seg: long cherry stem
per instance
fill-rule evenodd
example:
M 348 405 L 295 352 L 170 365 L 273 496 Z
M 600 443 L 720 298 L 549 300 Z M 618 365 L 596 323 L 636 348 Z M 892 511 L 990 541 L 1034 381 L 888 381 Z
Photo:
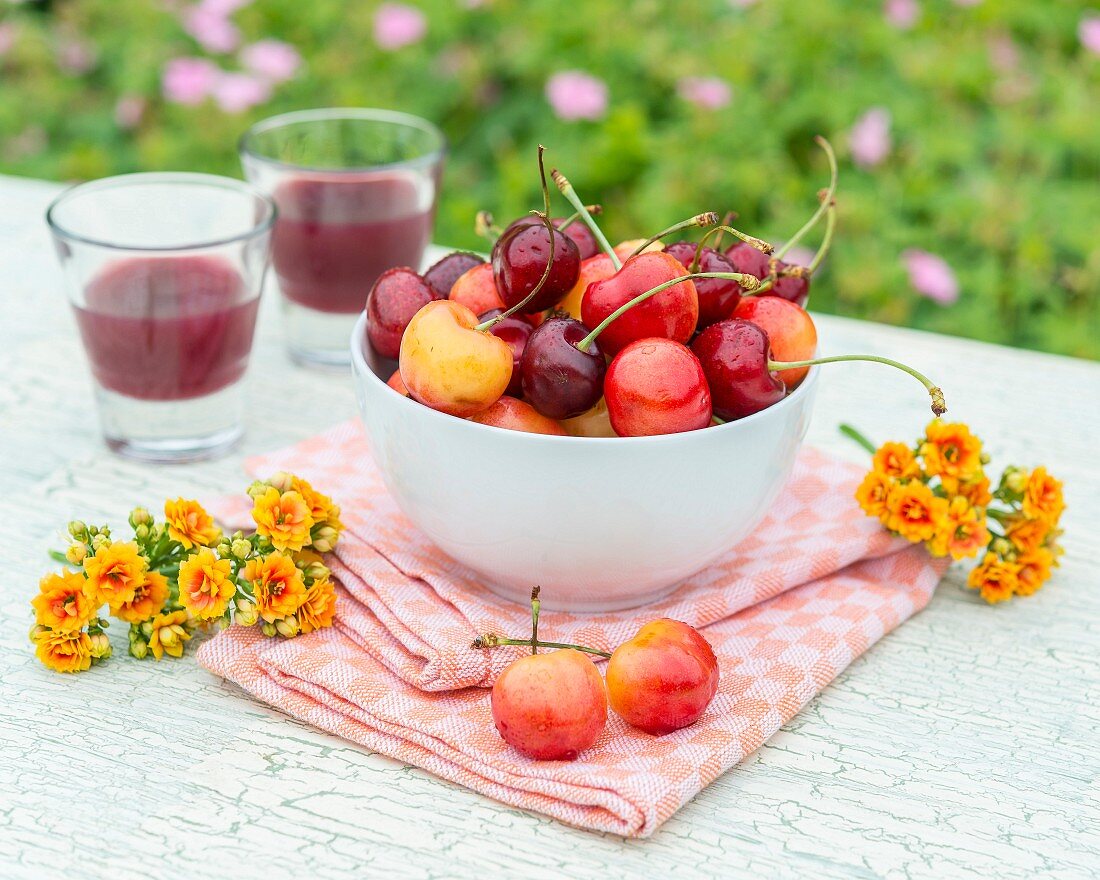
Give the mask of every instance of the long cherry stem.
M 815 142 L 825 151 L 830 169 L 830 185 L 821 197 L 819 206 L 810 218 L 774 255 L 778 258 L 782 258 L 793 247 L 816 225 L 833 201 L 837 187 L 838 169 L 835 153 L 828 140 L 819 135 L 815 138 Z
M 564 233 L 568 226 L 580 219 L 582 212 L 576 211 L 558 224 L 557 229 Z M 597 204 L 585 206 L 585 211 L 592 216 L 597 216 L 602 213 L 602 206 Z
M 914 377 L 923 385 L 930 395 L 932 402 L 931 407 L 934 414 L 939 416 L 947 411 L 942 389 L 921 373 L 906 365 L 891 359 L 878 356 L 877 355 L 840 355 L 800 361 L 782 362 L 768 360 L 767 369 L 772 372 L 831 363 L 857 361 L 880 363 L 896 368 Z
M 819 248 L 807 269 L 811 275 L 815 272 L 829 251 L 833 237 L 836 225 L 836 207 L 834 202 L 828 209 L 826 216 L 826 228 L 824 237 Z
M 673 233 L 689 228 L 713 226 L 718 223 L 719 217 L 715 212 L 705 212 L 682 221 L 647 239 L 634 249 L 628 257 L 628 259 L 641 253 L 653 243 Z
M 592 232 L 600 247 L 610 258 L 617 272 L 622 266 L 622 262 L 593 218 L 584 210 L 584 206 L 571 184 L 558 169 L 551 169 L 551 177 L 558 189 L 580 215 L 580 219 L 584 221 Z
M 501 646 L 520 646 L 529 647 L 533 644 L 531 639 L 516 639 L 500 637 L 494 634 L 485 634 L 475 638 L 471 646 L 480 649 L 486 649 Z M 538 640 L 535 644 L 539 647 L 546 648 L 571 649 L 607 658 L 611 657 L 611 653 L 581 645 Z
M 662 283 L 638 295 L 614 311 L 575 346 L 579 351 L 586 352 L 591 344 L 612 322 L 635 306 L 663 291 L 683 282 L 697 279 L 716 278 L 735 280 L 747 290 L 756 291 L 761 285 L 760 280 L 752 275 L 741 273 L 709 272 L 701 272 L 688 274 Z

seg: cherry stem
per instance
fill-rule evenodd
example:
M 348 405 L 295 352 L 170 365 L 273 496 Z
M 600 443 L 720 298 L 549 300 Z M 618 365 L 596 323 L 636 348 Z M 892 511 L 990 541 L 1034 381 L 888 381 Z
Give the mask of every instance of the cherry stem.
M 722 220 L 721 226 L 712 232 L 717 233 L 714 247 L 719 250 L 726 230 L 721 227 L 728 227 L 738 215 L 736 211 L 727 211 Z
M 816 270 L 827 254 L 831 245 L 836 225 L 836 208 L 834 203 L 829 206 L 826 216 L 826 228 L 823 240 L 819 248 L 807 269 L 811 276 Z
M 942 390 L 921 373 L 906 365 L 888 358 L 871 355 L 839 355 L 808 360 L 781 362 L 769 360 L 766 368 L 771 372 L 838 362 L 861 361 L 885 364 L 900 370 L 916 378 L 927 390 L 932 400 L 931 409 L 936 416 L 940 416 L 947 411 L 944 396 Z
M 838 170 L 835 152 L 827 139 L 819 135 L 815 137 L 815 142 L 825 151 L 830 169 L 830 186 L 820 198 L 820 203 L 817 209 L 807 222 L 775 253 L 776 258 L 781 258 L 805 236 L 815 225 L 833 202 L 837 186 Z
M 488 240 L 493 243 L 501 234 L 502 230 L 494 224 L 494 220 L 493 216 L 490 212 L 482 210 L 478 212 L 475 218 L 475 234 Z
M 538 624 L 541 607 L 541 603 L 539 599 L 540 587 L 536 586 L 532 588 L 531 597 L 532 625 L 532 633 L 530 641 L 532 655 L 537 654 L 538 640 L 537 636 L 538 632 Z
M 557 227 L 558 230 L 564 233 L 567 227 L 581 218 L 581 212 L 577 211 L 560 222 Z M 602 206 L 597 204 L 585 206 L 585 211 L 591 215 L 596 216 L 602 213 Z
M 688 273 L 687 274 L 662 283 L 638 295 L 614 311 L 575 346 L 579 351 L 586 352 L 591 344 L 612 322 L 635 306 L 663 291 L 683 282 L 697 279 L 716 278 L 734 280 L 747 289 L 755 291 L 761 284 L 760 280 L 752 275 L 740 273 L 712 272 Z
M 869 453 L 873 455 L 877 450 L 873 443 L 861 432 L 849 424 L 845 423 L 841 423 L 837 426 L 839 432 L 853 441 Z
M 494 634 L 487 634 L 476 637 L 471 646 L 480 649 L 485 649 L 502 646 L 521 646 L 528 647 L 532 645 L 532 639 L 514 639 L 501 637 Z M 571 649 L 607 658 L 611 657 L 611 653 L 585 646 L 573 644 L 538 640 L 534 644 L 543 648 Z
M 758 238 L 746 234 L 724 223 L 710 230 L 704 234 L 697 247 L 690 271 L 698 271 L 702 250 L 709 238 L 713 235 L 718 235 L 715 244 L 716 250 L 722 236 L 727 232 L 765 254 L 770 255 L 773 251 L 772 245 Z
M 570 182 L 556 169 L 551 169 L 551 177 L 561 193 L 580 215 L 580 219 L 588 226 L 600 247 L 610 258 L 617 272 L 622 266 L 622 262 L 595 221 L 585 208 Z
M 646 240 L 633 250 L 627 260 L 641 253 L 648 247 L 655 242 L 666 236 L 682 230 L 692 228 L 713 226 L 719 222 L 719 216 L 713 212 L 706 212 L 679 222 Z

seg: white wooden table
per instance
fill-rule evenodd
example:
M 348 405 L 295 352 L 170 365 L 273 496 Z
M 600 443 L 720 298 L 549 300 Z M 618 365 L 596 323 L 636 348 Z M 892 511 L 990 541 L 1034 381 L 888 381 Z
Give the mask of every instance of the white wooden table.
M 196 496 L 243 486 L 242 456 L 285 445 L 354 413 L 349 378 L 297 370 L 285 359 L 273 296 L 265 301 L 251 375 L 268 377 L 298 415 L 250 432 L 239 452 L 219 462 L 156 468 L 116 459 L 100 443 L 85 365 L 41 215 L 57 185 L 0 177 L 0 877 L 161 877 L 303 878 L 504 876 L 609 878 L 647 876 L 776 877 L 1085 878 L 1100 875 L 1100 365 L 836 318 L 818 319 L 826 350 L 884 353 L 913 363 L 944 384 L 952 416 L 967 421 L 986 442 L 996 465 L 1043 463 L 1065 480 L 1068 502 L 1063 567 L 1040 595 L 990 608 L 962 589 L 958 569 L 941 585 L 929 608 L 867 653 L 760 751 L 710 786 L 647 841 L 631 841 L 583 832 L 513 809 L 295 722 L 253 701 L 187 659 L 176 662 L 139 662 L 126 656 L 125 629 L 112 629 L 116 657 L 81 676 L 56 676 L 35 662 L 27 638 L 30 599 L 59 531 L 72 517 L 123 524 L 129 507 L 177 494 Z M 929 418 L 923 395 L 909 378 L 870 365 L 825 368 L 809 441 L 859 461 L 863 453 L 835 432 L 838 420 L 854 422 L 876 439 L 915 437 Z M 249 414 L 255 426 L 266 403 L 256 393 Z

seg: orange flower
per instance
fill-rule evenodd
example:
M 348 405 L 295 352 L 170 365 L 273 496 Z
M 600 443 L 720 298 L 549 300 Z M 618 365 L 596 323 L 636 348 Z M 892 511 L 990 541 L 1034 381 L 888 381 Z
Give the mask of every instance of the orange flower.
M 980 565 L 973 569 L 968 576 L 967 585 L 972 588 L 980 590 L 981 597 L 991 604 L 1010 599 L 1017 589 L 1020 566 L 1015 563 L 1000 559 L 995 553 L 987 552 Z
M 45 630 L 34 635 L 36 657 L 46 666 L 54 671 L 66 673 L 87 670 L 91 664 L 91 639 L 85 631 L 65 631 Z
M 300 494 L 309 508 L 315 523 L 327 522 L 339 528 L 343 527 L 339 520 L 340 509 L 330 497 L 316 490 L 308 481 L 296 476 L 292 476 L 290 488 Z
M 40 593 L 30 602 L 35 610 L 36 623 L 61 632 L 69 632 L 82 629 L 95 615 L 98 607 L 95 603 L 94 595 L 83 573 L 66 570 L 58 574 L 50 574 L 40 579 Z
M 230 600 L 236 591 L 236 586 L 232 578 L 232 562 L 227 559 L 218 559 L 210 549 L 202 549 L 186 559 L 179 567 L 179 602 L 195 616 L 201 619 L 214 619 L 224 614 Z
M 310 530 L 315 523 L 309 506 L 301 494 L 293 490 L 280 493 L 278 489 L 270 487 L 266 492 L 255 499 L 252 515 L 257 527 L 257 533 L 268 538 L 276 549 L 296 551 L 301 550 L 310 540 Z
M 166 500 L 164 510 L 169 536 L 188 550 L 195 546 L 210 546 L 220 537 L 221 531 L 214 523 L 212 518 L 197 501 L 178 498 L 174 501 Z
M 274 551 L 265 558 L 249 560 L 243 570 L 243 578 L 251 585 L 255 603 L 261 617 L 266 621 L 271 622 L 295 613 L 305 600 L 306 594 L 302 573 L 290 557 Z
M 1050 530 L 1048 523 L 1041 519 L 1018 516 L 1013 518 L 1006 523 L 1006 536 L 1018 551 L 1022 553 L 1027 553 L 1044 546 Z
M 161 611 L 169 595 L 169 586 L 166 578 L 158 572 L 148 571 L 141 585 L 136 588 L 133 600 L 110 607 L 112 614 L 127 623 L 140 623 L 148 620 Z
M 930 540 L 934 535 L 947 515 L 948 504 L 945 499 L 936 497 L 927 485 L 917 480 L 904 484 L 895 484 L 887 494 L 885 523 L 888 529 L 914 542 Z
M 158 614 L 151 622 L 151 632 L 148 638 L 148 648 L 158 661 L 166 654 L 172 657 L 178 658 L 182 656 L 185 642 L 192 637 L 185 626 L 188 616 L 186 611 L 181 610 L 165 614 Z
M 1057 523 L 1065 507 L 1061 482 L 1049 475 L 1044 467 L 1038 467 L 1033 470 L 1028 478 L 1022 502 L 1023 511 L 1027 516 L 1043 520 L 1052 525 Z
M 1016 563 L 1019 567 L 1017 578 L 1016 593 L 1020 595 L 1030 595 L 1038 591 L 1045 581 L 1049 579 L 1054 561 L 1053 554 L 1045 548 L 1039 548 L 1027 553 L 1017 556 Z
M 946 514 L 929 545 L 930 551 L 937 556 L 949 555 L 956 560 L 973 556 L 989 542 L 990 536 L 983 517 L 979 516 L 978 510 L 971 506 L 963 496 L 955 496 L 949 503 Z
M 140 554 L 137 544 L 132 542 L 110 544 L 100 548 L 93 556 L 85 557 L 84 566 L 90 588 L 94 593 L 97 606 L 105 603 L 116 606 L 133 600 L 136 590 L 144 581 L 149 562 Z
M 332 625 L 336 599 L 333 583 L 326 577 L 317 579 L 306 591 L 305 598 L 296 613 L 301 633 L 307 633 Z
M 958 495 L 963 497 L 974 507 L 984 508 L 989 505 L 992 500 L 990 489 L 990 480 L 984 473 L 980 473 L 976 476 L 964 481 L 948 476 L 941 476 L 941 482 L 946 493 L 950 496 Z
M 873 469 L 888 477 L 903 479 L 919 476 L 920 469 L 913 452 L 911 448 L 902 443 L 894 442 L 886 442 L 873 455 Z
M 886 516 L 886 499 L 894 482 L 878 470 L 871 470 L 864 478 L 856 492 L 855 497 L 860 506 L 868 515 L 882 519 Z
M 926 439 L 920 447 L 920 454 L 923 460 L 925 472 L 932 476 L 946 476 L 965 481 L 977 475 L 981 468 L 981 441 L 969 431 L 966 425 L 959 423 L 945 423 L 939 420 L 933 420 L 926 430 Z

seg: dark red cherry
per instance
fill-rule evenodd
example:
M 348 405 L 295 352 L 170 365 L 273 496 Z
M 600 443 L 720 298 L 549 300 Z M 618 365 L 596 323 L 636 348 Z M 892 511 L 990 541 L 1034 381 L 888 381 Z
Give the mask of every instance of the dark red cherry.
M 741 300 L 742 288 L 736 281 L 729 279 L 696 279 L 694 282 L 699 302 L 699 315 L 697 327 L 701 330 L 731 315 Z M 701 251 L 698 272 L 737 272 L 731 261 L 722 253 L 706 245 Z M 681 241 L 668 246 L 665 251 L 675 257 L 689 272 L 694 261 L 697 245 L 691 242 Z
M 433 291 L 424 278 L 408 267 L 397 267 L 386 271 L 376 280 L 368 295 L 367 304 L 367 336 L 376 353 L 387 358 L 398 358 L 402 334 L 414 315 L 426 304 L 434 299 Z
M 538 284 L 544 273 L 550 253 L 550 233 L 542 222 L 530 223 L 528 218 L 521 218 L 506 229 L 493 247 L 492 262 L 495 283 L 506 305 L 510 307 L 522 301 Z M 554 256 L 549 276 L 537 295 L 524 307 L 523 312 L 529 314 L 552 308 L 569 292 L 578 279 L 580 268 L 580 255 L 576 243 L 564 233 L 554 230 Z
M 810 282 L 809 278 L 801 277 L 794 275 L 778 276 L 771 289 L 768 293 L 789 301 L 804 308 L 809 296 Z M 780 261 L 777 264 L 777 271 L 781 271 L 789 265 Z
M 431 288 L 436 299 L 447 299 L 455 281 L 468 270 L 485 262 L 482 258 L 473 253 L 456 251 L 445 256 L 430 267 L 424 274 L 424 279 Z
M 589 227 L 581 220 L 576 220 L 561 230 L 577 244 L 581 260 L 594 256 L 600 252 L 600 247 Z M 554 226 L 559 226 L 563 218 L 554 218 Z
M 711 391 L 714 414 L 726 421 L 742 418 L 764 409 L 784 398 L 786 391 L 784 383 L 768 368 L 771 358 L 769 341 L 766 332 L 754 323 L 738 318 L 728 318 L 709 327 L 700 334 L 691 345 L 692 352 L 698 357 Z
M 725 255 L 734 267 L 734 271 L 741 273 L 753 275 L 761 280 L 769 274 L 769 263 L 770 257 L 759 250 L 744 242 L 739 242 L 726 251 Z
M 521 377 L 520 364 L 525 348 L 534 328 L 528 320 L 515 316 L 509 316 L 495 324 L 489 329 L 490 333 L 507 343 L 513 354 L 513 368 L 510 382 L 505 393 L 512 397 L 519 397 L 521 393 Z M 479 316 L 479 322 L 483 322 L 502 314 L 503 310 L 493 309 Z
M 534 330 L 527 342 L 520 367 L 523 393 L 528 401 L 543 415 L 556 419 L 572 418 L 589 410 L 598 402 L 603 392 L 603 381 L 606 370 L 605 358 L 595 343 L 590 345 L 587 351 L 582 351 L 575 346 L 590 333 L 588 328 L 580 322 L 566 317 L 551 317 Z

